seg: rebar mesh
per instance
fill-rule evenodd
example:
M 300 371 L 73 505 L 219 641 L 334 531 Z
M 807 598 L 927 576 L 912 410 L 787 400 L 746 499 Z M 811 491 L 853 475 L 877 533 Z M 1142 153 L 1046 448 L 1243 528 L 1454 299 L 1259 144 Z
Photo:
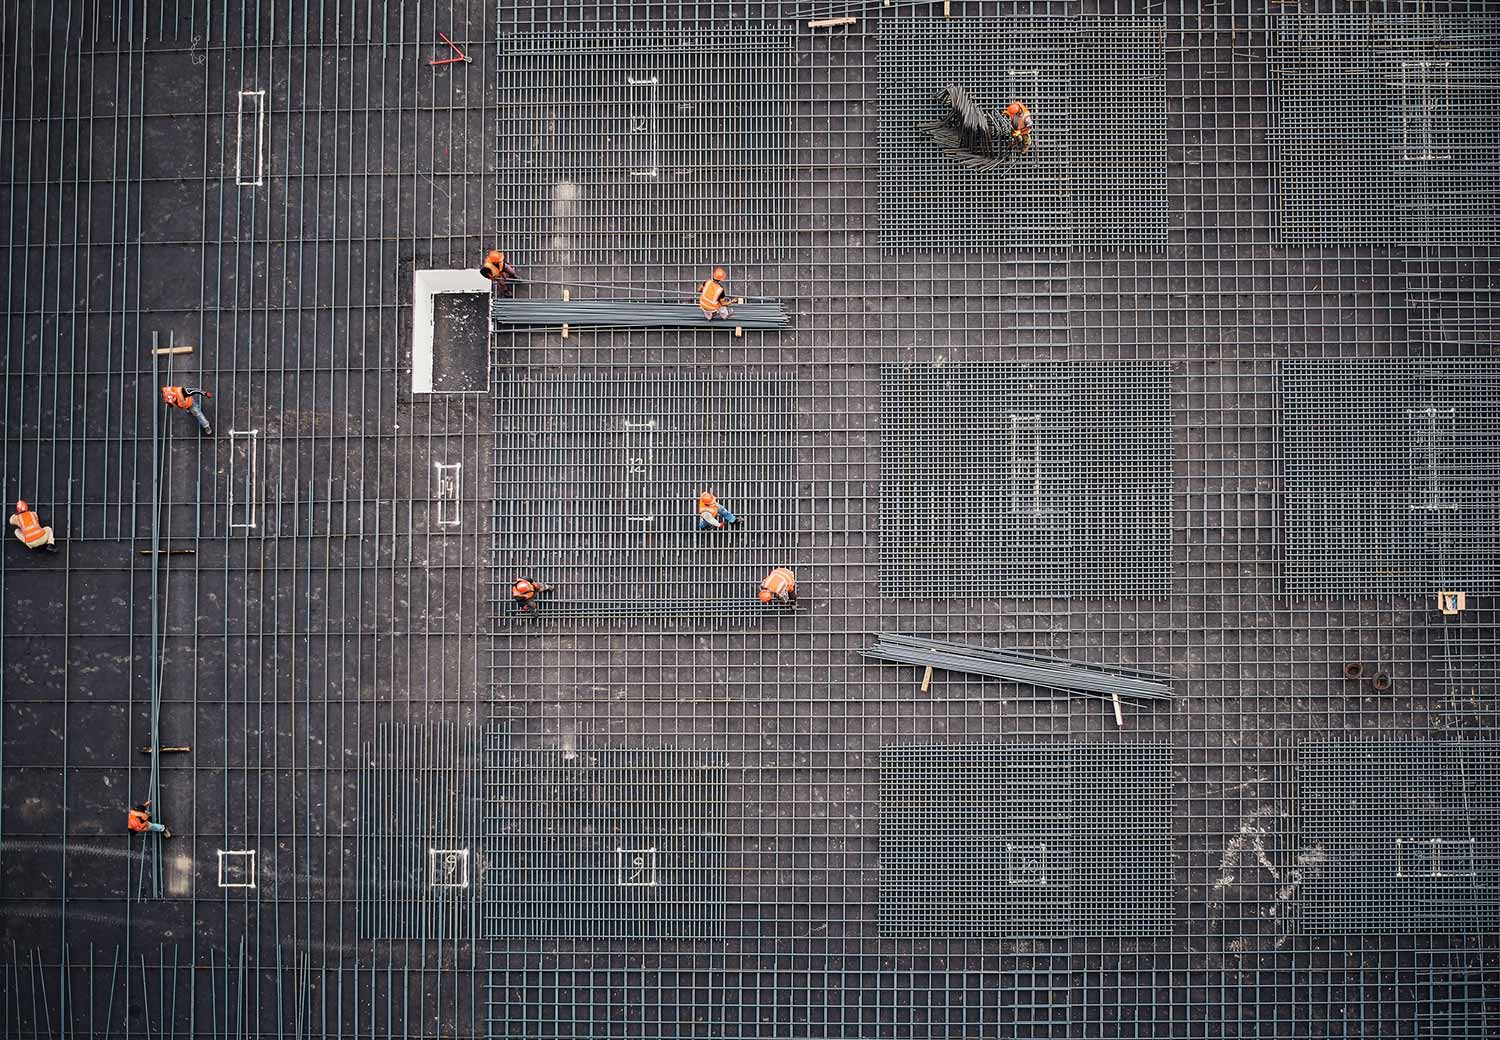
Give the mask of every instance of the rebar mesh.
M 1481 741 L 1341 741 L 1304 743 L 1297 748 L 1298 899 L 1295 923 L 1303 934 L 1439 932 L 1476 934 L 1500 930 L 1500 743 Z
M 789 564 L 798 528 L 797 454 L 792 432 L 796 383 L 783 375 L 749 368 L 602 367 L 508 369 L 497 376 L 496 499 L 494 517 L 496 614 L 502 624 L 538 624 L 566 618 L 763 617 L 767 612 L 755 595 L 770 566 Z M 739 522 L 721 529 L 700 528 L 696 509 L 701 492 L 713 492 Z M 508 595 L 513 580 L 524 577 L 557 586 L 526 612 L 516 610 Z
M 497 751 L 490 758 L 496 779 L 487 785 L 501 828 L 486 848 L 486 933 L 493 938 L 707 938 L 723 935 L 726 905 L 725 761 L 721 755 L 688 751 L 583 750 L 571 751 Z
M 1170 932 L 1173 903 L 1170 866 L 1170 747 L 1134 743 L 1112 747 L 1086 744 L 896 747 L 881 751 L 881 847 L 880 934 L 885 937 L 1144 936 Z
M 1500 468 L 1493 442 L 1500 425 L 1500 368 L 1485 360 L 1439 361 L 1414 357 L 1376 360 L 1287 360 L 1281 378 L 1285 529 L 1285 590 L 1294 594 L 1435 593 L 1443 589 L 1494 590 L 1500 577 Z
M 1162 595 L 1168 590 L 1171 528 L 1172 419 L 1169 404 L 1167 366 L 1148 362 L 1007 364 L 941 361 L 929 364 L 887 364 L 881 369 L 881 593 L 893 597 L 1057 596 L 1075 594 Z
M 1324 13 L 1289 11 L 1277 19 L 1272 60 L 1276 94 L 1268 109 L 1268 128 L 1279 171 L 1279 240 L 1289 244 L 1374 243 L 1495 243 L 1500 240 L 1500 144 L 1492 129 L 1500 107 L 1500 21 L 1460 9 L 1456 11 Z
M 1163 243 L 1166 237 L 1166 114 L 1163 22 L 1158 19 L 972 19 L 880 21 L 880 236 L 885 250 L 950 252 L 1085 245 L 1121 246 Z M 974 172 L 946 157 L 918 127 L 941 114 L 940 94 L 951 84 L 962 86 L 984 110 L 1000 114 L 1012 100 L 1027 103 L 1036 122 L 1033 149 L 998 170 Z

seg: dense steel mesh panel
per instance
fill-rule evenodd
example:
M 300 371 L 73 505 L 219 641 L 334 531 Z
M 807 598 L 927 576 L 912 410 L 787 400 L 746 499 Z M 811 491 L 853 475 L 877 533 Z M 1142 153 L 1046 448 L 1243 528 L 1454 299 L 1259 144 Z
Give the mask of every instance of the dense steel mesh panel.
M 1500 463 L 1493 440 L 1500 427 L 1500 368 L 1490 362 L 1396 358 L 1376 360 L 1287 360 L 1281 367 L 1285 531 L 1285 591 L 1296 594 L 1435 593 L 1442 589 L 1494 590 L 1500 580 Z
M 946 363 L 881 367 L 881 593 L 893 597 L 1057 596 L 1072 593 L 1159 595 L 1167 593 L 1171 532 L 1172 420 L 1168 400 L 1168 367 L 1152 363 Z
M 1500 743 L 1485 741 L 1352 741 L 1303 743 L 1297 750 L 1298 898 L 1295 921 L 1303 934 L 1422 932 L 1492 933 L 1500 930 Z

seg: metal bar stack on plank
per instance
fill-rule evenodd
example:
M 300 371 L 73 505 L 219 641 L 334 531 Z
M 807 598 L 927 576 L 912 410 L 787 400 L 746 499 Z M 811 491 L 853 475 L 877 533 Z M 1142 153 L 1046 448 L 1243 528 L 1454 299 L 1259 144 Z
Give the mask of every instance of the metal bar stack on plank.
M 502 331 L 507 327 L 601 326 L 606 327 L 696 327 L 733 333 L 737 329 L 782 329 L 790 326 L 789 317 L 779 301 L 751 302 L 733 306 L 731 317 L 715 321 L 707 320 L 699 307 L 691 303 L 678 304 L 632 300 L 517 300 L 496 297 L 491 304 L 491 322 L 493 331 Z
M 1054 658 L 914 636 L 880 633 L 874 647 L 862 653 L 865 658 L 976 674 L 1056 690 L 1108 699 L 1115 696 L 1143 700 L 1171 700 L 1173 696 L 1166 682 L 1170 676 L 1120 666 L 1109 670 L 1066 659 Z

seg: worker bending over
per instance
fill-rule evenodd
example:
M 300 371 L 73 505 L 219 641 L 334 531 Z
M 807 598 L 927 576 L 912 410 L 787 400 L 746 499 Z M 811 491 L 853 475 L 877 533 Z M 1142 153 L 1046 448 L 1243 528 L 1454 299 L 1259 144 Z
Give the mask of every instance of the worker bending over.
M 698 529 L 715 528 L 722 529 L 740 523 L 740 519 L 726 507 L 722 505 L 713 493 L 705 491 L 700 494 L 698 501 Z
M 10 525 L 17 528 L 15 534 L 18 540 L 29 549 L 44 549 L 52 553 L 57 551 L 53 529 L 49 526 L 45 527 L 41 525 L 36 513 L 32 511 L 25 500 L 18 500 L 15 505 L 17 511 L 8 518 Z
M 149 799 L 129 810 L 127 820 L 127 829 L 135 833 L 145 833 L 152 832 L 159 833 L 166 838 L 171 838 L 172 834 L 163 824 L 152 822 L 149 810 L 151 803 Z
M 192 388 L 180 386 L 162 386 L 161 391 L 162 399 L 167 404 L 189 412 L 195 419 L 203 435 L 212 437 L 212 426 L 204 413 L 195 400 L 195 396 L 200 394 L 207 398 L 212 398 L 212 394 L 201 388 Z
M 698 303 L 708 321 L 716 317 L 727 318 L 731 315 L 726 287 L 723 283 L 727 280 L 727 271 L 721 267 L 715 267 L 711 277 L 701 285 Z
M 548 593 L 554 590 L 555 586 L 538 582 L 528 578 L 519 578 L 513 583 L 512 590 L 513 603 L 518 612 L 525 612 L 530 610 L 534 601 L 539 594 Z
M 780 605 L 793 606 L 797 603 L 795 576 L 793 571 L 786 567 L 776 567 L 768 575 L 761 584 L 758 595 L 760 602 L 768 604 L 775 603 Z
M 1018 101 L 1014 101 L 1007 106 L 1005 111 L 1010 123 L 1010 133 L 1013 147 L 1018 148 L 1023 152 L 1029 151 L 1031 147 L 1032 117 L 1028 106 Z
M 518 272 L 508 262 L 503 251 L 491 249 L 487 254 L 479 270 L 482 275 L 496 284 L 503 296 L 513 296 L 513 288 L 508 282 L 513 279 L 518 279 Z

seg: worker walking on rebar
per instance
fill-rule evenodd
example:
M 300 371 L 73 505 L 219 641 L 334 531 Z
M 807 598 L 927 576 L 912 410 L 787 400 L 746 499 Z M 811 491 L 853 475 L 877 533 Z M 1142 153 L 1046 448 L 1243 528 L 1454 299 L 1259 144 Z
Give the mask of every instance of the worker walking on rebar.
M 524 612 L 529 611 L 538 595 L 552 592 L 556 586 L 543 583 L 527 578 L 519 578 L 513 583 L 512 590 L 513 603 L 517 611 Z
M 162 824 L 152 821 L 149 809 L 152 802 L 148 799 L 129 810 L 127 820 L 127 827 L 131 832 L 144 834 L 149 832 L 160 833 L 165 838 L 172 838 L 172 832 Z
M 727 279 L 727 271 L 722 267 L 716 267 L 709 279 L 704 282 L 700 288 L 698 303 L 708 321 L 716 317 L 728 318 L 732 313 L 728 305 L 731 302 L 727 295 L 727 290 L 724 283 Z
M 511 280 L 518 280 L 518 272 L 507 260 L 505 254 L 499 250 L 493 249 L 488 251 L 479 271 L 485 277 L 496 284 L 502 295 L 509 296 L 513 295 L 513 287 L 509 284 Z
M 710 528 L 725 529 L 730 526 L 739 524 L 741 519 L 720 502 L 713 493 L 705 491 L 701 493 L 698 499 L 698 530 Z
M 773 569 L 763 581 L 759 590 L 758 597 L 761 602 L 767 604 L 775 603 L 780 605 L 793 606 L 797 603 L 796 585 L 794 572 L 789 568 L 780 566 Z
M 41 549 L 55 553 L 57 549 L 53 529 L 49 526 L 42 526 L 37 515 L 25 500 L 18 500 L 15 505 L 15 513 L 10 516 L 9 524 L 17 529 L 15 533 L 18 540 L 29 549 Z
M 189 412 L 195 419 L 203 435 L 212 437 L 212 425 L 196 401 L 196 396 L 200 394 L 206 398 L 211 399 L 213 395 L 204 389 L 179 386 L 163 386 L 160 391 L 164 403 Z
M 1010 123 L 1010 135 L 1013 147 L 1025 152 L 1031 149 L 1032 119 L 1030 108 L 1021 101 L 1013 101 L 1007 107 L 1005 111 Z

